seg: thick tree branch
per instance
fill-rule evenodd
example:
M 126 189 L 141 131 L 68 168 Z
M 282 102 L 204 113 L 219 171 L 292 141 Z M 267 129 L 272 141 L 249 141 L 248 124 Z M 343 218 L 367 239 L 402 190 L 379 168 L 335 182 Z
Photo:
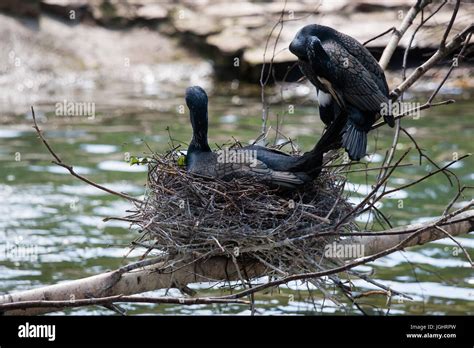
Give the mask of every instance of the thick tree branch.
M 233 262 L 225 257 L 213 257 L 207 260 L 194 263 L 189 263 L 184 266 L 175 265 L 176 271 L 164 271 L 168 265 L 161 263 L 123 273 L 119 270 L 90 277 L 6 295 L 0 296 L 0 305 L 14 302 L 33 301 L 74 301 L 115 296 L 125 296 L 153 290 L 174 287 L 182 287 L 188 284 L 197 282 L 239 280 L 238 273 Z M 472 202 L 466 208 L 448 215 L 432 223 L 411 225 L 387 231 L 399 233 L 389 235 L 359 236 L 352 237 L 344 243 L 358 243 L 364 246 L 366 257 L 341 267 L 313 273 L 292 276 L 283 278 L 277 281 L 247 289 L 239 293 L 218 298 L 237 299 L 265 288 L 285 283 L 292 280 L 312 278 L 335 274 L 372 260 L 403 248 L 426 243 L 438 239 L 446 237 L 446 233 L 452 236 L 464 234 L 474 230 L 474 210 L 461 212 L 472 206 Z M 19 305 L 15 305 L 11 308 L 5 307 L 4 314 L 13 315 L 34 315 L 57 311 L 62 307 L 39 305 L 35 304 L 33 308 L 17 309 Z M 239 262 L 244 272 L 249 278 L 253 278 L 265 275 L 268 269 L 265 265 L 257 262 Z M 436 227 L 443 226 L 443 233 Z
M 471 24 L 459 33 L 443 48 L 440 47 L 427 61 L 414 70 L 412 74 L 404 81 L 393 91 L 391 93 L 391 99 L 398 99 L 399 96 L 411 86 L 430 69 L 448 55 L 454 51 L 462 46 L 469 35 L 471 33 L 474 31 L 474 24 Z
M 392 229 L 386 232 L 395 232 L 396 234 L 385 236 L 361 236 L 353 237 L 349 243 L 364 244 L 364 251 L 366 255 L 372 255 L 384 250 L 392 248 L 407 239 L 407 233 L 411 235 L 428 224 L 424 223 L 421 223 Z M 474 231 L 474 210 L 469 210 L 450 219 L 448 225 L 443 225 L 443 229 L 448 232 L 451 236 L 456 236 Z M 415 238 L 406 243 L 402 248 L 426 244 L 426 243 L 446 237 L 445 233 L 438 230 L 437 225 L 434 225 L 425 230 Z
M 389 42 L 386 47 L 380 59 L 379 64 L 385 71 L 388 65 L 390 60 L 394 53 L 401 39 L 405 33 L 412 24 L 418 13 L 432 1 L 430 0 L 417 0 L 416 4 L 411 8 L 405 17 L 399 29 L 394 29 L 391 37 Z
M 224 257 L 213 257 L 208 260 L 190 263 L 180 268 L 181 263 L 173 266 L 178 270 L 167 270 L 168 264 L 160 263 L 122 274 L 119 270 L 105 273 L 81 279 L 29 290 L 11 294 L 7 294 L 0 297 L 0 304 L 28 301 L 66 301 L 73 302 L 113 296 L 123 296 L 136 294 L 159 289 L 180 288 L 191 283 L 221 280 L 239 280 L 234 264 Z M 5 310 L 3 314 L 14 315 L 36 315 L 61 310 L 56 307 L 44 307 L 38 307 L 19 309 Z M 245 267 L 245 270 L 249 277 L 253 278 L 264 274 L 266 268 L 259 263 L 251 262 L 245 264 L 241 261 L 241 267 Z
M 442 217 L 432 223 L 424 224 L 413 233 L 407 236 L 400 237 L 399 242 L 395 239 L 390 239 L 390 243 L 383 245 L 378 244 L 371 241 L 370 237 L 362 237 L 370 239 L 355 239 L 344 242 L 353 244 L 358 242 L 363 244 L 365 257 L 356 260 L 344 265 L 335 268 L 317 272 L 298 274 L 293 275 L 263 284 L 255 287 L 232 295 L 224 296 L 221 298 L 240 298 L 251 293 L 287 283 L 292 281 L 315 278 L 329 275 L 345 271 L 354 267 L 368 263 L 382 257 L 410 246 L 419 245 L 441 238 L 440 236 L 445 234 L 440 233 L 436 228 L 439 224 L 450 220 L 454 217 L 461 214 L 474 205 L 474 200 L 468 205 L 452 214 Z M 457 226 L 447 232 L 452 236 L 458 234 L 460 228 L 468 228 L 466 232 L 474 230 L 474 212 L 471 211 L 471 217 L 468 224 L 463 220 L 460 227 L 456 222 L 452 223 Z

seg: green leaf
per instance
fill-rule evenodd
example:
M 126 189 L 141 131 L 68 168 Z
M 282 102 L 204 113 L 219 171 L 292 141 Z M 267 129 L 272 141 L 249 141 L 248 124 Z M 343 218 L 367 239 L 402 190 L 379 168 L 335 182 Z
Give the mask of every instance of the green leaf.
M 134 156 L 131 156 L 130 161 L 130 165 L 136 165 L 134 164 L 139 165 L 140 163 L 140 162 L 138 158 Z
M 150 163 L 150 159 L 145 157 L 143 158 L 138 157 L 134 156 L 131 156 L 129 161 L 130 165 L 145 165 L 149 163 Z
M 186 165 L 186 156 L 184 155 L 182 155 L 178 157 L 177 162 L 178 166 L 182 166 L 182 167 Z

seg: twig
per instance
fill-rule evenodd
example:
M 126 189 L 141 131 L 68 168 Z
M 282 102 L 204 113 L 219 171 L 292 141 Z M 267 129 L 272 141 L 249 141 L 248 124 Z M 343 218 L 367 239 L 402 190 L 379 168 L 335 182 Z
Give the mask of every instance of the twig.
M 345 215 L 338 223 L 335 228 L 336 230 L 351 216 L 358 212 L 359 209 L 365 206 L 366 203 L 375 195 L 385 182 L 386 182 L 393 172 L 401 162 L 408 154 L 411 149 L 408 149 L 388 172 L 384 177 L 380 178 L 375 186 L 369 194 L 350 212 Z
M 365 172 L 373 170 L 388 169 L 392 168 L 395 166 L 393 165 L 389 165 L 391 166 L 377 167 L 369 168 L 357 169 L 342 171 L 338 171 L 339 174 L 347 173 L 360 172 Z M 414 165 L 410 163 L 406 163 L 408 164 L 402 164 L 398 165 L 398 168 L 403 167 L 408 167 Z
M 262 125 L 261 134 L 266 134 L 266 129 L 268 117 L 268 110 L 269 108 L 265 96 L 265 88 L 271 75 L 271 71 L 273 63 L 274 55 L 276 48 L 281 32 L 283 28 L 283 19 L 286 7 L 287 0 L 285 0 L 280 16 L 278 20 L 274 25 L 271 30 L 267 38 L 265 45 L 263 56 L 263 62 L 261 70 L 260 82 L 261 88 L 262 115 Z M 280 29 L 274 44 L 273 53 L 270 63 L 269 71 L 266 77 L 264 79 L 265 67 L 266 65 L 265 58 L 271 36 L 278 25 L 280 25 Z
M 389 292 L 384 290 L 371 290 L 353 296 L 354 299 L 358 299 L 360 298 L 372 296 L 377 295 L 389 296 Z
M 388 195 L 397 191 L 405 189 L 419 183 L 436 174 L 448 168 L 455 163 L 460 161 L 467 157 L 471 156 L 471 154 L 467 154 L 462 156 L 458 159 L 450 162 L 444 166 L 434 171 L 429 173 L 421 178 L 409 183 L 385 192 L 382 194 L 383 196 Z
M 458 55 L 457 59 L 453 59 L 453 61 L 449 69 L 444 78 L 438 86 L 437 88 L 432 94 L 426 103 L 430 104 L 436 96 L 442 87 L 449 77 L 454 68 L 459 64 L 460 58 L 464 58 L 463 54 L 464 54 L 465 50 L 469 43 L 472 35 L 472 31 L 467 37 L 465 40 L 464 44 L 459 54 Z
M 461 0 L 456 0 L 456 2 L 451 18 L 446 30 L 445 31 L 442 39 L 440 43 L 440 50 L 442 50 L 445 48 L 445 44 L 448 36 L 451 30 L 458 12 Z
M 405 230 L 393 231 L 389 231 L 375 232 L 371 231 L 353 232 L 327 231 L 329 232 L 315 232 L 305 235 L 298 237 L 298 239 L 321 238 L 331 236 L 347 237 L 364 236 L 376 237 L 383 236 L 388 236 L 409 234 L 414 232 L 417 230 L 409 229 L 403 229 Z M 449 223 L 466 221 L 472 219 L 470 217 L 452 221 L 449 222 Z
M 413 108 L 406 111 L 398 115 L 395 115 L 394 118 L 396 120 L 405 117 L 414 113 L 434 107 L 455 103 L 455 100 L 451 99 L 450 99 L 448 100 L 447 100 L 435 103 L 426 103 L 418 107 Z M 372 126 L 371 130 L 374 130 L 386 124 L 386 122 L 382 120 Z
M 347 270 L 347 273 L 355 276 L 382 289 L 395 295 L 406 298 L 412 300 L 414 299 L 410 296 L 390 288 L 379 282 L 372 279 L 366 275 L 356 271 L 352 270 Z
M 239 304 L 248 305 L 249 301 L 241 300 L 214 298 L 210 297 L 206 298 L 195 298 L 157 297 L 149 297 L 127 296 L 118 295 L 114 296 L 87 299 L 65 300 L 49 300 L 27 301 L 23 301 L 0 304 L 0 312 L 22 309 L 44 307 L 62 308 L 79 307 L 94 305 L 107 305 L 120 302 L 137 303 L 173 304 L 189 305 L 202 304 Z
M 448 232 L 444 229 L 439 226 L 434 227 L 449 237 L 454 243 L 458 245 L 459 249 L 460 247 L 463 251 L 466 257 L 470 263 L 472 268 L 473 266 L 474 268 L 474 264 L 469 254 L 465 248 Z
M 423 149 L 419 146 L 417 142 L 414 138 L 406 129 L 402 127 L 401 129 L 407 136 L 412 142 L 415 146 L 419 154 L 419 164 L 421 167 L 422 163 L 422 159 L 425 158 L 433 165 L 438 169 L 442 168 L 433 160 L 427 155 L 425 153 Z M 459 180 L 458 180 L 456 175 L 451 171 L 447 169 L 442 171 L 444 172 L 443 173 L 446 177 L 449 182 L 450 185 L 453 186 L 453 183 L 450 176 L 451 175 L 457 179 L 458 186 L 459 188 Z
M 97 188 L 108 193 L 115 195 L 140 204 L 144 204 L 144 201 L 133 197 L 126 194 L 115 191 L 98 184 L 75 172 L 72 166 L 65 164 L 60 158 L 54 151 L 44 137 L 37 123 L 33 106 L 31 106 L 32 115 L 34 123 L 33 127 L 36 131 L 41 140 L 46 147 L 50 153 L 55 159 L 55 160 L 51 162 L 68 170 L 70 174 L 84 182 Z
M 365 46 L 369 43 L 387 34 L 397 29 L 394 27 L 392 27 L 387 30 L 368 40 L 363 43 L 364 47 Z
M 279 41 L 283 26 L 285 22 L 298 21 L 307 17 L 316 12 L 321 5 L 321 0 L 319 0 L 313 11 L 304 16 L 297 18 L 288 19 L 284 19 L 284 16 L 288 0 L 285 0 L 278 21 L 274 25 L 268 34 L 264 49 L 263 58 L 263 62 L 261 70 L 260 79 L 261 91 L 262 113 L 262 125 L 261 134 L 265 134 L 267 125 L 268 117 L 269 106 L 266 100 L 265 93 L 265 89 L 273 70 L 273 62 L 276 55 L 276 47 Z M 279 31 L 274 43 L 272 56 L 266 77 L 264 77 L 266 64 L 266 60 L 265 59 L 271 36 L 279 24 L 280 27 Z
M 449 213 L 449 211 L 453 205 L 454 205 L 457 200 L 462 194 L 465 190 L 470 189 L 474 189 L 474 187 L 470 186 L 465 186 L 461 188 L 453 198 L 451 201 L 444 210 L 442 215 L 445 215 Z

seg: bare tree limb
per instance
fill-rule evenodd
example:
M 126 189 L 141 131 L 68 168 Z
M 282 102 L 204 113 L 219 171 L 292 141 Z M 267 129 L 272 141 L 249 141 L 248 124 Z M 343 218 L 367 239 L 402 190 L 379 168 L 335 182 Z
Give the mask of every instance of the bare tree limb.
M 126 194 L 115 191 L 98 184 L 83 176 L 75 172 L 73 166 L 64 163 L 51 147 L 47 141 L 44 137 L 37 123 L 35 115 L 34 108 L 31 106 L 32 116 L 34 124 L 33 128 L 35 129 L 39 137 L 50 153 L 55 159 L 55 160 L 51 162 L 68 170 L 71 175 L 86 183 L 99 189 L 106 192 L 140 204 L 145 203 L 141 200 L 133 197 Z
M 391 93 L 392 99 L 396 99 L 430 69 L 448 55 L 463 45 L 465 41 L 468 37 L 470 33 L 474 32 L 474 24 L 471 24 L 468 26 L 454 37 L 444 48 L 440 48 L 424 63 L 414 70 L 412 74 L 396 88 Z
M 472 232 L 474 229 L 474 210 L 469 210 L 456 215 L 447 215 L 448 217 L 443 218 L 433 223 L 426 224 L 416 224 L 392 229 L 391 232 L 400 232 L 404 230 L 415 231 L 408 237 L 402 234 L 395 234 L 389 237 L 382 237 L 378 238 L 369 236 L 355 237 L 349 243 L 359 243 L 364 245 L 365 253 L 369 255 L 376 254 L 381 250 L 387 250 L 395 248 L 398 250 L 408 247 L 422 245 L 432 241 L 446 237 L 445 234 L 437 230 L 436 226 L 442 225 L 443 221 L 453 222 L 452 224 L 444 225 L 443 228 L 452 236 L 456 236 L 465 233 L 464 231 Z M 473 200 L 465 208 L 470 209 L 474 204 Z M 397 247 L 395 247 L 402 243 L 404 244 Z M 421 232 L 416 232 L 421 230 Z
M 166 263 L 151 265 L 122 274 L 117 278 L 118 270 L 76 280 L 0 296 L 0 304 L 28 301 L 65 301 L 72 302 L 81 300 L 117 296 L 125 296 L 160 289 L 166 289 L 174 287 L 181 287 L 191 283 L 221 280 L 237 280 L 238 276 L 234 264 L 225 257 L 213 257 L 207 260 L 188 264 L 181 268 L 179 263 L 174 272 L 163 273 L 163 268 L 168 267 Z M 59 310 L 58 307 L 45 307 L 37 305 L 41 307 L 6 310 L 2 314 L 17 315 L 36 315 Z M 266 268 L 258 262 L 249 262 L 242 265 L 251 279 L 264 273 Z
M 345 271 L 359 265 L 365 264 L 374 260 L 410 246 L 420 245 L 440 238 L 445 235 L 434 228 L 440 223 L 447 221 L 455 216 L 464 212 L 474 205 L 474 200 L 465 207 L 447 216 L 439 218 L 437 221 L 427 224 L 420 224 L 418 229 L 409 236 L 397 235 L 390 238 L 374 239 L 368 236 L 364 237 L 355 237 L 354 239 L 346 241 L 345 243 L 354 244 L 356 243 L 364 246 L 364 251 L 367 256 L 349 263 L 345 265 L 324 271 L 301 274 L 296 274 L 257 286 L 249 290 L 245 290 L 235 294 L 221 297 L 224 298 L 239 298 L 247 295 L 251 292 L 260 291 L 270 287 L 281 285 L 292 281 L 312 278 L 326 276 Z M 453 231 L 449 231 L 451 235 L 458 235 L 460 231 L 472 231 L 474 228 L 474 218 L 468 221 L 464 221 L 460 224 L 453 224 Z M 474 214 L 472 210 L 469 214 Z
M 178 271 L 162 273 L 164 264 L 156 264 L 124 273 L 117 281 L 117 271 L 109 272 L 90 277 L 1 296 L 0 305 L 14 302 L 35 301 L 74 301 L 115 296 L 123 296 L 159 289 L 186 285 L 192 283 L 213 280 L 238 280 L 239 276 L 234 264 L 225 257 L 213 257 L 209 259 L 194 263 L 189 263 L 183 267 L 177 267 Z M 469 205 L 431 223 L 411 225 L 390 230 L 394 232 L 405 230 L 412 232 L 408 235 L 400 233 L 388 236 L 358 236 L 352 237 L 345 243 L 358 243 L 364 246 L 365 255 L 371 255 L 342 266 L 324 271 L 306 274 L 300 274 L 282 278 L 276 281 L 252 287 L 236 294 L 212 298 L 212 300 L 219 299 L 237 299 L 259 291 L 295 280 L 319 277 L 338 273 L 368 262 L 406 247 L 422 244 L 445 237 L 445 233 L 439 231 L 435 226 L 440 226 L 452 236 L 468 233 L 474 229 L 474 210 L 468 210 L 474 205 L 472 201 Z M 34 308 L 12 309 L 4 309 L 3 314 L 14 315 L 34 315 L 56 311 L 63 307 L 40 305 Z M 266 274 L 267 267 L 258 262 L 240 263 L 244 271 L 249 278 L 254 278 Z M 112 282 L 113 286 L 109 287 Z
M 142 303 L 165 304 L 196 305 L 194 304 L 244 304 L 248 306 L 249 302 L 244 300 L 214 298 L 210 297 L 202 298 L 163 297 L 145 297 L 116 295 L 107 297 L 72 300 L 52 300 L 22 301 L 0 304 L 0 312 L 16 310 L 24 310 L 34 308 L 57 308 L 61 309 L 68 308 L 81 307 L 95 305 L 110 305 L 116 303 Z
M 446 30 L 440 43 L 440 49 L 442 50 L 444 49 L 447 38 L 451 30 L 458 12 L 461 0 L 456 0 L 455 6 L 449 23 Z
M 380 59 L 379 64 L 384 71 L 387 68 L 388 64 L 396 49 L 401 39 L 405 33 L 412 24 L 418 13 L 432 1 L 430 0 L 417 0 L 416 4 L 411 8 L 405 17 L 399 29 L 394 29 L 391 37 L 389 42 L 386 47 Z

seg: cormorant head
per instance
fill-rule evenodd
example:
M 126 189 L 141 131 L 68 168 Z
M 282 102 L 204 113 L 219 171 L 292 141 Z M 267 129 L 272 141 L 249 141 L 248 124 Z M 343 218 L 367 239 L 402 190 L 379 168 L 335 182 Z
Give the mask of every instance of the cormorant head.
M 204 151 L 210 151 L 207 140 L 208 124 L 208 97 L 204 89 L 198 86 L 187 87 L 185 97 L 186 103 L 190 111 L 190 119 L 193 129 L 193 138 L 190 145 L 190 150 L 198 148 Z
M 197 116 L 204 116 L 204 113 L 207 119 L 207 113 L 208 97 L 204 89 L 199 86 L 187 87 L 185 97 L 186 103 L 191 113 L 197 113 L 196 117 Z
M 300 62 L 309 63 L 313 72 L 318 75 L 325 77 L 331 74 L 332 69 L 331 66 L 331 58 L 325 50 L 321 41 L 329 37 L 333 36 L 333 29 L 323 26 L 314 24 L 312 25 L 308 25 L 300 29 L 291 43 L 289 48 L 291 52 L 297 56 Z
M 297 56 L 301 60 L 306 62 L 309 60 L 308 55 L 308 47 L 316 43 L 320 43 L 320 32 L 321 26 L 315 24 L 311 25 L 308 25 L 299 30 L 292 41 L 289 47 L 290 52 Z

